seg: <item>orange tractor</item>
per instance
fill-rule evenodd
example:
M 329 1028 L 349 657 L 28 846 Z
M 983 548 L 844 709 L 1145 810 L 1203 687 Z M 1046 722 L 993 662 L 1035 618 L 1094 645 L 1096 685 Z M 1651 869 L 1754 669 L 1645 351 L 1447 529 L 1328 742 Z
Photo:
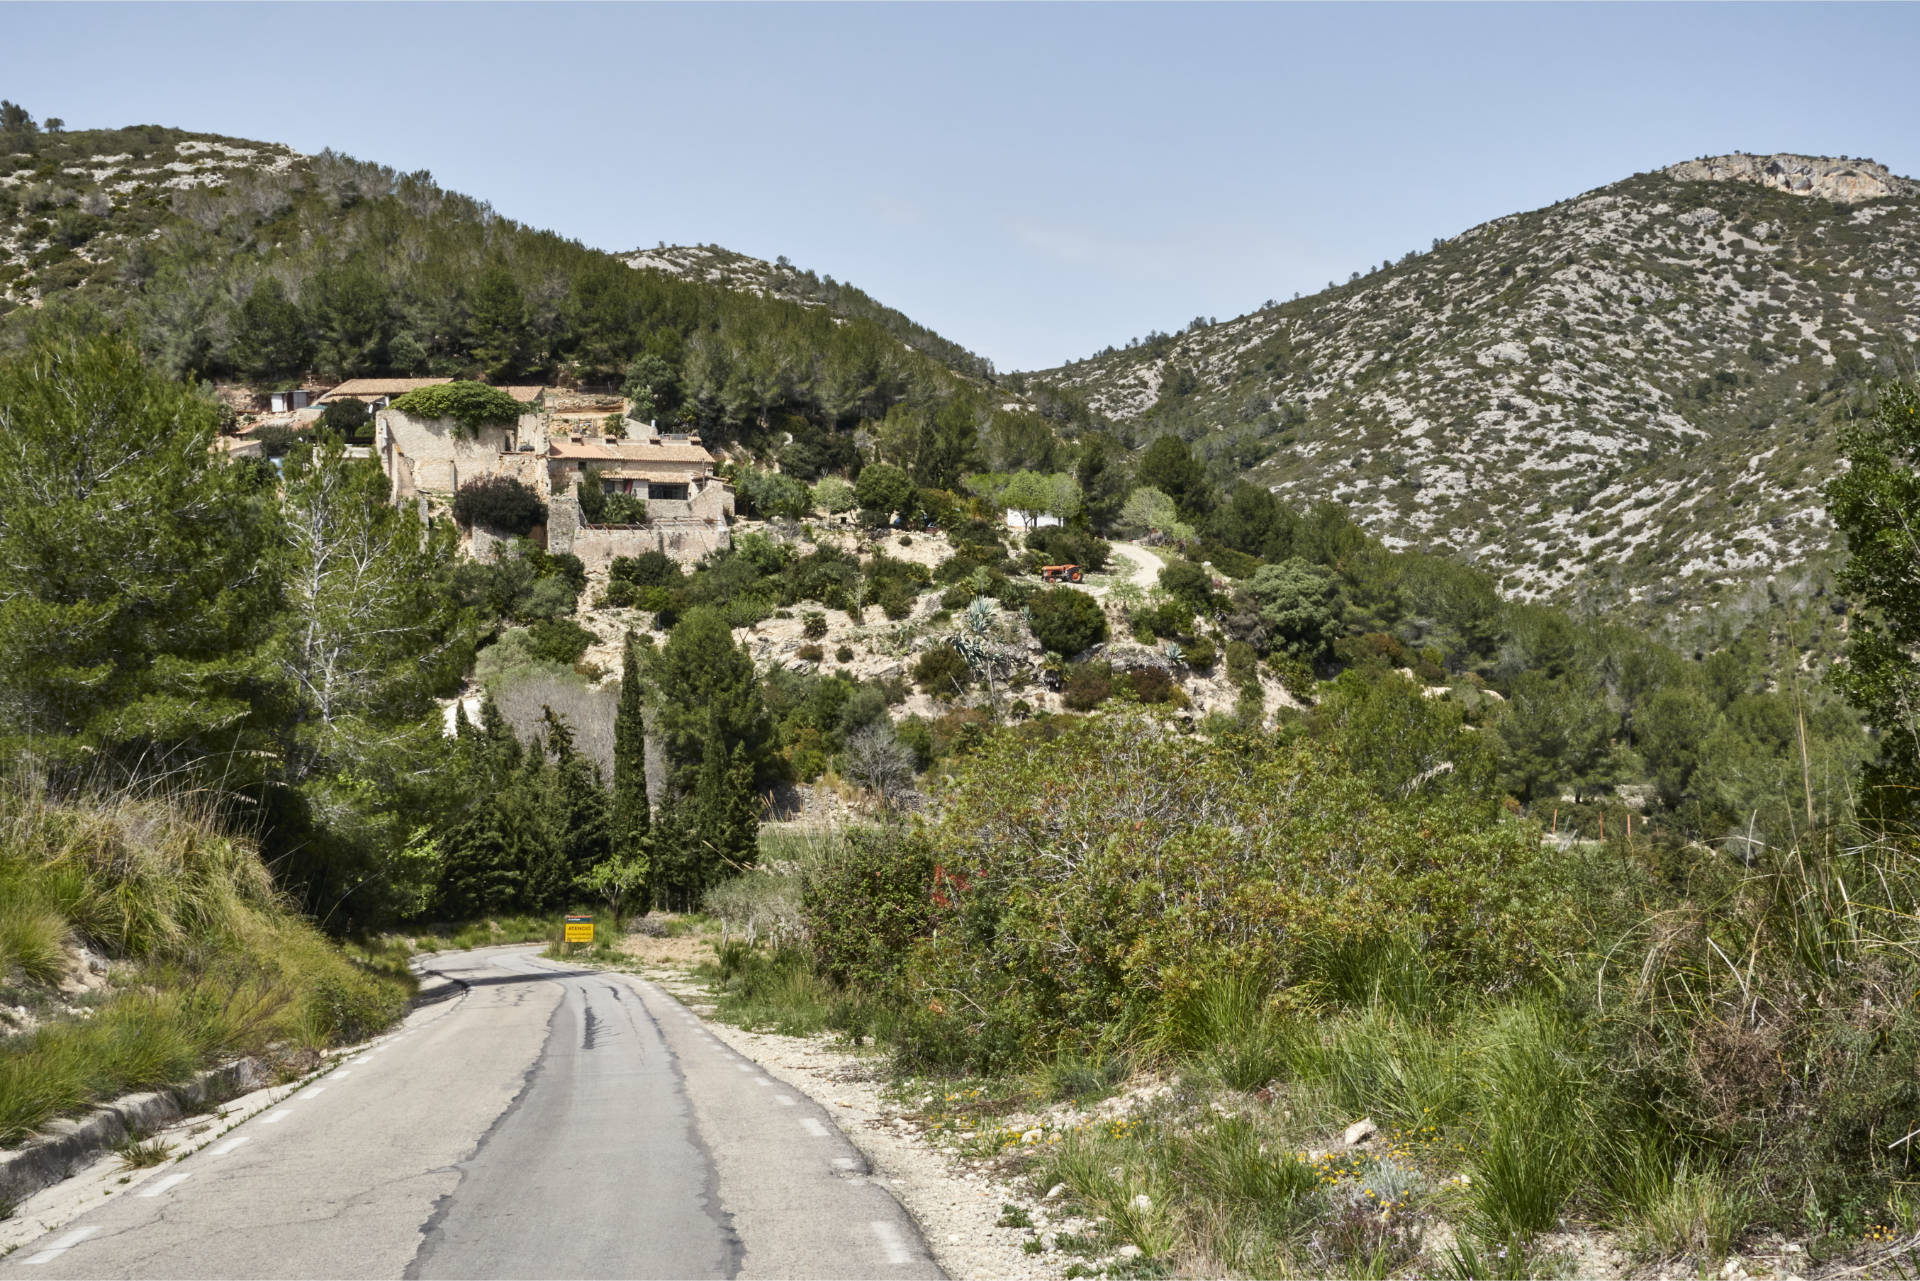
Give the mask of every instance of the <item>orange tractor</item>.
M 1040 573 L 1044 581 L 1049 583 L 1072 582 L 1077 583 L 1083 580 L 1083 567 L 1077 564 L 1062 564 L 1041 567 Z

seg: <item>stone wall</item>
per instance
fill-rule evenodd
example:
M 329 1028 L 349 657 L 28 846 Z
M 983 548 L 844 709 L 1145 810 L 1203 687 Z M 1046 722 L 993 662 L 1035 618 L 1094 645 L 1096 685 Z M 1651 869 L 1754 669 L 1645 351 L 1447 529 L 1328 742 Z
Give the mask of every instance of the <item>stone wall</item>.
M 388 407 L 376 415 L 376 450 L 399 499 L 415 493 L 450 494 L 461 484 L 498 472 L 515 475 L 544 496 L 549 490 L 543 456 L 547 439 L 543 416 L 537 412 L 524 413 L 513 428 L 485 427 L 470 436 L 453 419 L 420 420 Z M 532 450 L 507 452 L 508 441 L 531 444 Z
M 680 564 L 693 564 L 713 552 L 731 546 L 729 527 L 721 522 L 652 520 L 644 527 L 578 527 L 572 532 L 567 546 L 561 546 L 556 537 L 555 522 L 549 521 L 549 550 L 556 553 L 570 551 L 581 559 L 589 572 L 604 571 L 617 556 L 634 556 L 647 551 L 661 551 Z

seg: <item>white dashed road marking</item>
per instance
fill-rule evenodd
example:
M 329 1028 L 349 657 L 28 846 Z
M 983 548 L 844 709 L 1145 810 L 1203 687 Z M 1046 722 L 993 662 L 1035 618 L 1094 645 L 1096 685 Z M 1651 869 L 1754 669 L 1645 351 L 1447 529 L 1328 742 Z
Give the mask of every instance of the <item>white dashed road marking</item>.
M 279 1123 L 287 1119 L 292 1114 L 283 1108 L 282 1110 L 276 1111 L 262 1119 L 262 1124 L 270 1125 Z
M 796 1106 L 796 1102 L 791 1096 L 783 1095 L 775 1095 L 776 1101 L 783 1106 L 791 1107 Z
M 158 1180 L 140 1190 L 137 1195 L 144 1198 L 150 1198 L 157 1197 L 171 1188 L 183 1182 L 191 1176 L 189 1172 L 171 1174 Z
M 815 1137 L 827 1137 L 829 1132 L 824 1123 L 814 1118 L 802 1118 L 801 1124 L 809 1134 Z
M 906 1244 L 893 1224 L 883 1221 L 874 1221 L 869 1224 L 871 1230 L 880 1243 L 886 1255 L 888 1262 L 895 1264 L 904 1264 L 912 1261 L 912 1255 Z
M 237 1136 L 230 1139 L 211 1150 L 210 1156 L 223 1156 L 229 1154 L 240 1146 L 250 1141 L 250 1136 Z
M 77 1229 L 56 1240 L 51 1245 L 25 1260 L 26 1264 L 41 1264 L 50 1262 L 100 1230 L 97 1226 Z

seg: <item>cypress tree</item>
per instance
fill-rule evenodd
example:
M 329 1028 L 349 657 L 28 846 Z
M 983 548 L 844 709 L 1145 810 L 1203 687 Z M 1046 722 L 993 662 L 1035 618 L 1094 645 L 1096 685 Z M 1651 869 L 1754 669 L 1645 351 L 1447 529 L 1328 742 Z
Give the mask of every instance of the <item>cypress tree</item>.
M 653 903 L 664 910 L 679 910 L 690 906 L 698 887 L 697 862 L 695 856 L 695 835 L 690 826 L 689 805 L 669 784 L 650 834 L 653 869 Z
M 562 905 L 572 896 L 579 879 L 610 855 L 612 836 L 610 802 L 597 766 L 574 748 L 572 731 L 547 707 L 548 738 L 555 758 L 553 784 L 546 796 L 554 842 L 552 882 L 546 895 L 553 905 Z
M 645 769 L 645 728 L 642 710 L 642 695 L 636 636 L 631 630 L 626 633 L 619 703 L 616 713 L 613 776 L 613 855 L 621 861 L 646 857 L 651 816 Z
M 751 765 L 741 744 L 736 743 L 729 751 L 720 733 L 709 734 L 703 756 L 698 786 L 696 831 L 699 843 L 698 878 L 702 891 L 754 862 L 757 844 L 758 804 Z

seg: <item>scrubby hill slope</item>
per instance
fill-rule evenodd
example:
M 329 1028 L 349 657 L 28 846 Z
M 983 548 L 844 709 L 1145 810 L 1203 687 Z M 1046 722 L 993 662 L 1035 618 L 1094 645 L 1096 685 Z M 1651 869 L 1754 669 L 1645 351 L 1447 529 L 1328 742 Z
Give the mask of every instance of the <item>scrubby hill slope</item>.
M 1217 324 L 1202 323 L 1032 377 L 1077 394 L 1134 440 L 1172 430 L 1193 439 L 1219 470 L 1244 470 L 1295 503 L 1334 499 L 1389 542 L 1464 555 L 1494 570 L 1512 596 L 1633 602 L 1644 616 L 1667 614 L 1773 578 L 1778 592 L 1818 579 L 1830 537 L 1818 489 L 1835 470 L 1835 425 L 1878 371 L 1907 367 L 1920 315 L 1920 185 L 1870 162 L 1784 156 L 1720 156 L 1637 176 L 1546 208 L 1495 220 L 1325 292 Z
M 869 320 L 955 372 L 977 379 L 991 379 L 995 371 L 992 362 L 945 338 L 896 309 L 886 306 L 851 284 L 793 266 L 784 256 L 772 263 L 713 245 L 661 246 L 651 250 L 637 250 L 622 256 L 630 267 L 660 272 L 824 309 L 839 317 Z

